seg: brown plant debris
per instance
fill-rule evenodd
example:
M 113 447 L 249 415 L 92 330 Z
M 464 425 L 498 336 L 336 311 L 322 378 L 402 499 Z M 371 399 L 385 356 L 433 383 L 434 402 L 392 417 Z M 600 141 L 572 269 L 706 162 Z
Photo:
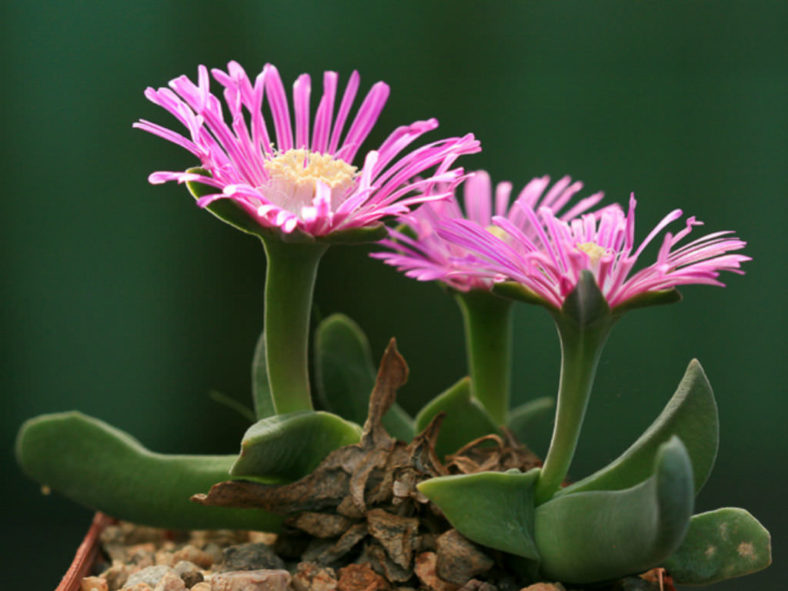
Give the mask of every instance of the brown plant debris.
M 238 480 L 217 483 L 207 494 L 194 495 L 192 500 L 205 505 L 258 508 L 286 515 L 284 530 L 273 543 L 273 551 L 290 564 L 293 591 L 381 591 L 417 589 L 432 591 L 518 591 L 522 588 L 500 563 L 501 553 L 481 549 L 452 528 L 438 508 L 417 490 L 418 483 L 437 476 L 514 469 L 526 471 L 542 463 L 507 430 L 473 440 L 441 463 L 434 450 L 443 418 L 441 413 L 409 444 L 393 439 L 382 426 L 382 418 L 394 402 L 397 390 L 407 381 L 408 369 L 392 338 L 382 358 L 359 443 L 332 451 L 309 476 L 285 485 L 268 485 Z

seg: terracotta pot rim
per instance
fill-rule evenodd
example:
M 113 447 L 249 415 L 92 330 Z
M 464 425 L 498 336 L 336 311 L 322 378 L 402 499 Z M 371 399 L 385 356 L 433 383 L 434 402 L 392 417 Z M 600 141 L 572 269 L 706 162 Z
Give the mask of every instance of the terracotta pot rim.
M 79 591 L 83 577 L 88 576 L 92 567 L 96 560 L 100 551 L 100 536 L 106 527 L 114 522 L 112 518 L 100 512 L 96 512 L 86 535 L 76 552 L 72 562 L 55 591 Z

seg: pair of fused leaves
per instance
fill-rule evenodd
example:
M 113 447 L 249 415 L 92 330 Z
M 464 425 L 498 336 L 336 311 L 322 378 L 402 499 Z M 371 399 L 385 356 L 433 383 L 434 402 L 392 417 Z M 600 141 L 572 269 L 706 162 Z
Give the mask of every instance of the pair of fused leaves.
M 540 471 L 477 474 L 438 478 L 422 483 L 419 489 L 442 509 L 453 526 L 473 541 L 519 556 L 520 566 L 531 574 L 574 583 L 587 583 L 619 577 L 667 564 L 677 583 L 704 584 L 758 570 L 770 564 L 769 535 L 749 513 L 740 509 L 724 509 L 690 518 L 695 495 L 708 478 L 716 456 L 718 440 L 717 407 L 709 384 L 698 361 L 693 361 L 668 405 L 644 434 L 614 462 L 584 479 L 557 492 L 552 499 L 536 507 L 532 493 Z

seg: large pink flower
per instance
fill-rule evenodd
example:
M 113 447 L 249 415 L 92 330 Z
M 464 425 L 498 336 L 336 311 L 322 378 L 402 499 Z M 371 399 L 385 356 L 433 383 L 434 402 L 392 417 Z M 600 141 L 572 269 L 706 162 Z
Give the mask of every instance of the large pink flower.
M 374 125 L 388 97 L 389 87 L 381 81 L 372 86 L 344 136 L 345 126 L 361 80 L 357 72 L 352 73 L 335 114 L 338 75 L 334 72 L 323 73 L 323 92 L 314 120 L 310 121 L 310 77 L 303 73 L 293 85 L 294 133 L 285 89 L 276 67 L 268 64 L 252 82 L 239 64 L 230 61 L 227 72 L 213 68 L 213 78 L 224 87 L 223 98 L 230 116 L 226 122 L 221 100 L 210 92 L 208 68 L 199 66 L 197 85 L 183 75 L 171 81 L 168 88 L 146 89 L 145 96 L 174 115 L 189 131 L 188 137 L 143 119 L 134 125 L 185 148 L 197 157 L 210 176 L 183 171 L 160 171 L 149 176 L 151 183 L 196 181 L 216 188 L 216 193 L 203 196 L 198 202 L 203 208 L 217 199 L 231 199 L 263 227 L 276 228 L 287 234 L 297 230 L 316 237 L 337 231 L 370 226 L 385 216 L 404 214 L 413 204 L 446 197 L 446 189 L 461 179 L 463 169 L 451 167 L 458 156 L 479 151 L 479 142 L 471 135 L 437 141 L 400 155 L 415 139 L 439 125 L 433 118 L 397 128 L 376 151 L 367 152 L 359 169 L 352 161 Z M 276 139 L 273 143 L 262 109 L 266 98 Z M 444 193 L 434 191 L 439 182 Z
M 445 240 L 435 229 L 446 220 L 465 220 L 465 225 L 474 227 L 480 232 L 485 232 L 493 227 L 493 219 L 505 219 L 531 240 L 537 239 L 538 233 L 532 226 L 534 220 L 525 213 L 530 208 L 545 207 L 560 215 L 559 219 L 570 220 L 595 206 L 604 196 L 600 193 L 572 202 L 584 185 L 565 176 L 550 187 L 550 178 L 545 176 L 532 179 L 520 192 L 510 207 L 511 183 L 502 181 L 493 189 L 489 175 L 484 171 L 476 171 L 463 185 L 464 212 L 456 197 L 428 203 L 398 219 L 409 228 L 410 235 L 394 230 L 389 231 L 390 237 L 380 242 L 390 252 L 378 252 L 371 255 L 404 272 L 407 276 L 424 281 L 440 281 L 458 290 L 489 289 L 499 273 L 492 267 L 480 263 L 461 242 Z
M 655 261 L 637 271 L 633 270 L 644 249 L 671 223 L 681 218 L 682 210 L 673 210 L 657 225 L 639 245 L 635 246 L 635 198 L 631 197 L 627 214 L 620 207 L 608 208 L 599 216 L 588 214 L 570 221 L 558 219 L 550 208 L 544 207 L 535 210 L 522 204 L 517 205 L 531 222 L 530 227 L 536 230 L 536 236 L 526 234 L 509 219 L 498 215 L 491 220 L 495 229 L 491 232 L 465 220 L 450 220 L 442 223 L 437 231 L 440 236 L 474 253 L 476 264 L 485 271 L 518 282 L 551 306 L 560 308 L 568 294 L 573 291 L 583 271 L 590 271 L 611 309 L 638 296 L 687 284 L 724 285 L 718 278 L 721 271 L 741 273 L 740 264 L 751 259 L 747 256 L 730 253 L 741 249 L 747 244 L 726 231 L 709 234 L 683 245 L 678 245 L 700 222 L 694 217 L 687 218 L 685 227 L 676 234 L 666 232 Z

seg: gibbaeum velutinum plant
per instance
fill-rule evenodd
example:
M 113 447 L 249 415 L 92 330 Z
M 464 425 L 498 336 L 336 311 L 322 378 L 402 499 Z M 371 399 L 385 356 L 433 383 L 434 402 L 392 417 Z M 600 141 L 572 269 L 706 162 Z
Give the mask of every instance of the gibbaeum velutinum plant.
M 326 71 L 315 115 L 310 114 L 311 77 L 303 73 L 293 84 L 292 111 L 278 69 L 268 64 L 254 80 L 232 61 L 226 70 L 211 70 L 224 99 L 211 92 L 209 70 L 200 65 L 196 84 L 184 75 L 171 81 L 168 88 L 146 89 L 145 96 L 177 119 L 184 133 L 142 119 L 134 126 L 181 146 L 196 158 L 193 169 L 152 173 L 151 183 L 184 182 L 199 205 L 229 225 L 261 239 L 267 259 L 263 330 L 252 360 L 252 425 L 244 435 L 239 456 L 170 456 L 147 451 L 133 437 L 77 412 L 38 416 L 23 425 L 16 444 L 19 463 L 30 476 L 76 501 L 119 518 L 170 528 L 239 528 L 278 531 L 283 517 L 260 509 L 231 509 L 191 503 L 189 498 L 227 480 L 253 481 L 271 488 L 308 479 L 331 451 L 358 443 L 375 377 L 366 336 L 349 318 L 334 314 L 314 329 L 314 349 L 309 346 L 312 294 L 319 261 L 330 244 L 380 242 L 373 256 L 421 281 L 436 281 L 455 297 L 463 313 L 470 376 L 428 401 L 414 419 L 394 403 L 382 419 L 384 429 L 403 442 L 436 427 L 439 413 L 446 415 L 432 450 L 442 459 L 476 438 L 513 432 L 527 444 L 530 426 L 556 407 L 552 439 L 542 466 L 528 471 L 482 472 L 431 478 L 417 488 L 440 509 L 454 528 L 476 543 L 502 551 L 509 568 L 525 580 L 556 580 L 572 584 L 598 583 L 664 566 L 678 583 L 705 584 L 763 569 L 771 561 L 769 533 L 744 509 L 726 508 L 693 516 L 694 499 L 714 466 L 718 441 L 717 406 L 701 365 L 694 360 L 661 415 L 618 459 L 591 475 L 566 486 L 602 349 L 615 322 L 629 309 L 678 301 L 677 285 L 718 284 L 721 271 L 741 272 L 744 243 L 727 231 L 687 240 L 698 221 L 691 216 L 675 235 L 666 230 L 684 214 L 673 210 L 640 242 L 635 235 L 635 204 L 601 206 L 602 192 L 577 199 L 583 185 L 566 177 L 552 184 L 548 176 L 531 180 L 513 200 L 511 183 L 493 185 L 485 171 L 467 175 L 455 161 L 480 149 L 473 135 L 440 140 L 412 149 L 410 144 L 438 126 L 434 118 L 398 128 L 377 149 L 358 156 L 388 97 L 388 85 L 378 81 L 350 117 L 361 80 L 355 71 L 338 98 L 338 74 Z M 556 398 L 534 398 L 518 409 L 510 410 L 511 310 L 515 300 L 543 306 L 555 319 L 563 357 Z M 665 232 L 655 260 L 644 265 L 644 249 Z M 322 409 L 314 411 L 313 385 Z

